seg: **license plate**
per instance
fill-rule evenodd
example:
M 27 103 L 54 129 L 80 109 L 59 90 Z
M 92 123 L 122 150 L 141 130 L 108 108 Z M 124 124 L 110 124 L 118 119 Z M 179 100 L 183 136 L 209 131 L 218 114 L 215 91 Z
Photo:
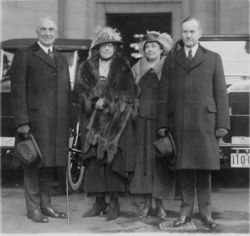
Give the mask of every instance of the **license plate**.
M 14 147 L 15 139 L 14 137 L 0 137 L 0 143 L 1 147 Z
M 250 168 L 250 154 L 249 152 L 247 153 L 231 153 L 231 167 L 234 168 Z
M 233 136 L 231 139 L 232 146 L 233 145 L 249 145 L 250 141 L 250 137 L 240 136 Z

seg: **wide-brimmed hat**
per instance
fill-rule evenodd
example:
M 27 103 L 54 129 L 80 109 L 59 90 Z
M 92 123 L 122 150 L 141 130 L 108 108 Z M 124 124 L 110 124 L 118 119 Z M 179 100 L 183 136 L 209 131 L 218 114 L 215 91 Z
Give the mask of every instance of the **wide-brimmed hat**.
M 143 45 L 143 49 L 144 49 L 146 44 L 150 42 L 156 42 L 160 44 L 163 48 L 164 51 L 168 53 L 172 48 L 173 44 L 173 41 L 171 37 L 168 33 L 162 33 L 155 31 L 147 31 L 144 38 L 145 40 Z
M 91 50 L 96 47 L 102 44 L 107 43 L 115 43 L 122 44 L 122 39 L 120 34 L 117 30 L 110 27 L 106 27 L 102 28 L 98 28 L 95 32 L 94 37 L 93 37 L 90 49 Z

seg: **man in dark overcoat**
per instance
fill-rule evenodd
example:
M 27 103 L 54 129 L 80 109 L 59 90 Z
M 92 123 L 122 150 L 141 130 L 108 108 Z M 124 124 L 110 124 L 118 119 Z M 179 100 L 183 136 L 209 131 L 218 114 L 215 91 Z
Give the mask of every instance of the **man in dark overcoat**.
M 168 127 L 173 133 L 175 140 L 177 149 L 176 162 L 176 169 L 179 171 L 182 200 L 180 211 L 180 217 L 174 222 L 174 226 L 178 227 L 183 225 L 190 221 L 192 216 L 196 189 L 199 209 L 201 220 L 206 227 L 214 229 L 216 225 L 211 216 L 211 171 L 220 169 L 218 139 L 226 135 L 230 127 L 229 122 L 229 108 L 222 62 L 220 56 L 216 53 L 202 47 L 199 43 L 199 39 L 202 34 L 201 26 L 199 21 L 192 16 L 182 22 L 182 40 L 184 44 L 182 48 L 174 52 L 168 59 L 164 67 L 162 84 L 159 93 L 159 113 L 158 117 L 159 121 L 158 133 L 163 136 L 165 128 Z
M 52 207 L 49 191 L 49 186 L 52 180 L 52 167 L 65 167 L 67 162 L 69 127 L 70 80 L 69 75 L 68 64 L 66 58 L 53 48 L 53 44 L 55 40 L 57 32 L 57 26 L 53 20 L 49 18 L 43 18 L 39 23 L 36 30 L 38 37 L 38 41 L 29 47 L 18 50 L 15 55 L 11 69 L 12 93 L 12 99 L 13 111 L 17 127 L 17 134 L 18 140 L 27 137 L 30 131 L 36 140 L 43 157 L 42 163 L 24 167 L 24 186 L 27 212 L 27 216 L 34 221 L 44 223 L 48 222 L 47 216 L 58 218 L 65 218 L 66 214 L 57 210 Z

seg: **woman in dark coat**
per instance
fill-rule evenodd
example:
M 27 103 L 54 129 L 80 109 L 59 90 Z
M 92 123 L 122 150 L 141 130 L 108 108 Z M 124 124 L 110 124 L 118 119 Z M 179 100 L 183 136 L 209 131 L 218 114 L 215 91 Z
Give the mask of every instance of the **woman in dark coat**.
M 131 170 L 133 162 L 130 161 L 133 156 L 131 149 L 132 142 L 131 115 L 134 110 L 134 80 L 132 72 L 126 60 L 120 55 L 118 51 L 121 44 L 121 38 L 119 33 L 110 27 L 105 27 L 96 31 L 91 46 L 89 59 L 80 66 L 78 73 L 74 92 L 77 96 L 78 103 L 81 107 L 80 117 L 81 121 L 83 160 L 85 166 L 84 185 L 84 191 L 90 196 L 96 196 L 96 201 L 92 208 L 83 217 L 89 217 L 98 216 L 106 210 L 107 206 L 105 197 L 108 193 L 110 197 L 110 205 L 106 216 L 107 221 L 117 218 L 119 214 L 118 194 L 127 191 L 127 186 L 128 174 Z
M 170 175 L 168 164 L 166 159 L 157 158 L 154 147 L 153 142 L 157 139 L 156 135 L 157 111 L 157 97 L 161 75 L 163 65 L 166 58 L 166 54 L 171 50 L 172 44 L 172 38 L 166 33 L 161 34 L 154 31 L 146 33 L 146 39 L 142 45 L 142 51 L 143 57 L 138 63 L 133 66 L 132 70 L 134 73 L 139 92 L 139 109 L 136 124 L 136 162 L 134 174 L 130 186 L 130 192 L 133 194 L 142 194 L 145 198 L 145 204 L 140 213 L 140 217 L 144 217 L 149 216 L 153 197 L 155 200 L 158 218 L 165 219 L 166 215 L 163 205 L 163 199 L 173 198 L 174 192 L 174 176 Z

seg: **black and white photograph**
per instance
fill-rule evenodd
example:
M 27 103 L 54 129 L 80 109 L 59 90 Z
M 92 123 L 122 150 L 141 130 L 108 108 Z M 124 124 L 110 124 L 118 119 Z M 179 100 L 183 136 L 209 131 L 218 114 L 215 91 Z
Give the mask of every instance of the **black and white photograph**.
M 203 234 L 250 235 L 250 196 L 249 192 L 250 160 L 250 0 L 0 0 L 0 120 L 0 146 L 1 156 L 0 173 L 0 233 L 4 235 L 30 235 L 34 234 L 57 235 L 100 235 L 109 233 L 131 235 L 171 235 Z

